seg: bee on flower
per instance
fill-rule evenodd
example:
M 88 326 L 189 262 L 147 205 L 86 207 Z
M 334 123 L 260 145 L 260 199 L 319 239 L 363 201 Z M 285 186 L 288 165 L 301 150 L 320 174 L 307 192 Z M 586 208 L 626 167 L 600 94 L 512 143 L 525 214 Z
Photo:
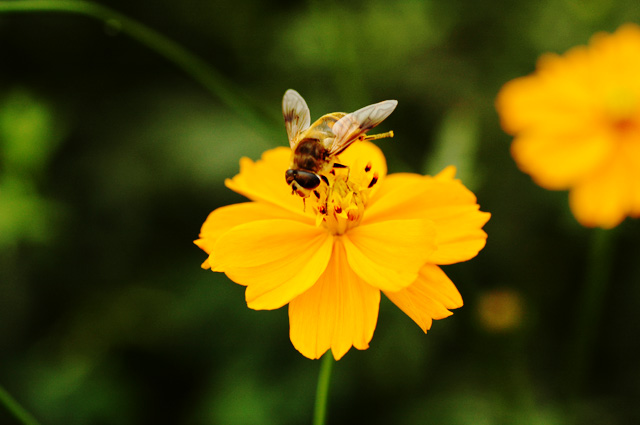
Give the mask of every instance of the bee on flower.
M 288 137 L 292 149 L 291 164 L 285 175 L 287 183 L 292 186 L 292 191 L 302 197 L 310 196 L 311 191 L 318 187 L 323 181 L 330 186 L 326 173 L 335 174 L 335 168 L 345 168 L 345 166 L 336 162 L 337 155 L 344 151 L 352 144 L 357 141 L 373 140 L 388 137 L 394 137 L 392 132 L 369 136 L 365 133 L 379 124 L 391 114 L 397 105 L 397 101 L 389 100 L 370 105 L 349 114 L 339 113 L 325 114 L 310 126 L 310 111 L 304 99 L 294 90 L 289 89 L 283 97 L 283 114 Z M 314 195 L 319 196 L 316 190 Z
M 439 266 L 470 260 L 485 246 L 487 234 L 481 229 L 491 215 L 480 211 L 475 196 L 454 177 L 455 169 L 451 166 L 434 177 L 408 173 L 387 175 L 386 162 L 381 150 L 367 140 L 366 131 L 372 127 L 355 132 L 354 142 L 337 154 L 324 157 L 332 165 L 312 170 L 301 168 L 292 159 L 292 149 L 282 147 L 266 151 L 260 160 L 240 159 L 240 174 L 225 182 L 227 187 L 249 198 L 249 202 L 218 208 L 207 218 L 195 243 L 209 255 L 202 268 L 225 273 L 231 280 L 246 287 L 245 296 L 249 308 L 260 310 L 276 309 L 289 304 L 290 338 L 295 348 L 308 358 L 317 359 L 330 349 L 335 359 L 340 359 L 352 347 L 362 350 L 368 348 L 377 323 L 381 292 L 416 322 L 424 332 L 431 328 L 432 320 L 451 316 L 450 310 L 462 306 L 462 299 L 457 289 Z M 310 121 L 303 117 L 299 129 L 293 131 L 287 126 L 289 136 L 303 134 Z M 386 116 L 372 115 L 377 124 L 392 112 L 396 104 L 389 104 L 382 109 Z M 317 176 L 298 179 L 286 170 L 300 170 Z M 355 122 L 362 122 L 364 114 L 356 111 Z M 330 127 L 324 130 L 329 137 L 337 136 Z M 286 94 L 284 113 L 287 121 Z M 306 111 L 306 105 L 296 111 Z
M 542 187 L 553 190 L 569 190 L 569 205 L 576 219 L 586 227 L 614 228 L 627 216 L 640 217 L 640 78 L 640 27 L 628 23 L 612 34 L 599 33 L 592 38 L 588 46 L 575 47 L 562 55 L 546 54 L 541 57 L 533 74 L 513 80 L 504 85 L 497 97 L 496 105 L 504 131 L 515 136 L 511 149 L 512 155 L 521 170 L 529 174 Z

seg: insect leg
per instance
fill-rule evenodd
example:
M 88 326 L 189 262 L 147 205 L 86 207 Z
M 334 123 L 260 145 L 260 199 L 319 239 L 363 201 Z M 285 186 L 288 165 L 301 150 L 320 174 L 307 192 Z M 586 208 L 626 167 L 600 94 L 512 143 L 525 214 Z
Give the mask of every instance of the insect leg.
M 338 163 L 334 163 L 333 166 L 334 170 L 335 168 L 342 169 L 347 169 L 347 180 L 349 179 L 350 175 L 350 167 L 346 165 Z

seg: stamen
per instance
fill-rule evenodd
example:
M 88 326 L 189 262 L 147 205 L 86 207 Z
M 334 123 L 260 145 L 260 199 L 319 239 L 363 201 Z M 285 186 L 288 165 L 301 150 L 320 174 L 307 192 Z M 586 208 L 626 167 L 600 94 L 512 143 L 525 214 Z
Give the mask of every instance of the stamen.
M 368 188 L 370 188 L 374 186 L 377 182 L 379 177 L 377 173 L 374 173 L 373 179 L 371 181 L 368 186 Z
M 366 187 L 369 182 L 369 189 L 378 182 L 379 174 L 373 167 L 373 162 L 364 160 L 362 165 L 358 167 L 359 171 L 351 181 L 351 167 L 339 163 L 323 174 L 316 174 L 326 183 L 310 190 L 306 190 L 306 195 L 314 194 L 308 198 L 309 204 L 315 214 L 315 221 L 317 226 L 323 226 L 333 234 L 341 235 L 359 224 L 363 217 L 364 210 L 369 196 L 370 190 Z M 365 174 L 361 173 L 364 168 Z

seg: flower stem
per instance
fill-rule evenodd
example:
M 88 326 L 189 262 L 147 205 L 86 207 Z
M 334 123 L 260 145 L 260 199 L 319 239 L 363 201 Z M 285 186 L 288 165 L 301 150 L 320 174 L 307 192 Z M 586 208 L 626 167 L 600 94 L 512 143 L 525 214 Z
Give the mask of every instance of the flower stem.
M 83 15 L 103 21 L 106 25 L 128 35 L 142 44 L 176 65 L 229 108 L 240 116 L 248 125 L 253 127 L 258 133 L 273 133 L 273 127 L 267 123 L 263 117 L 254 111 L 254 108 L 249 106 L 251 102 L 237 90 L 232 88 L 231 83 L 221 74 L 200 58 L 179 44 L 158 32 L 131 18 L 102 5 L 82 0 L 14 0 L 12 1 L 0 1 L 0 13 L 23 13 L 56 12 L 70 13 Z
M 6 407 L 8 411 L 12 413 L 15 418 L 19 420 L 22 424 L 27 425 L 39 425 L 39 422 L 16 401 L 1 385 L 0 388 L 0 403 Z
M 571 374 L 569 382 L 573 387 L 571 393 L 575 396 L 584 385 L 587 378 L 588 370 L 591 364 L 603 308 L 607 285 L 610 279 L 613 256 L 613 230 L 594 229 L 591 238 L 587 268 L 586 281 L 578 311 L 577 326 L 574 343 L 571 348 L 570 367 L 569 371 Z
M 332 353 L 329 351 L 324 356 L 321 363 L 317 387 L 317 388 L 313 421 L 313 425 L 324 425 L 326 420 L 329 387 L 332 367 L 334 362 Z

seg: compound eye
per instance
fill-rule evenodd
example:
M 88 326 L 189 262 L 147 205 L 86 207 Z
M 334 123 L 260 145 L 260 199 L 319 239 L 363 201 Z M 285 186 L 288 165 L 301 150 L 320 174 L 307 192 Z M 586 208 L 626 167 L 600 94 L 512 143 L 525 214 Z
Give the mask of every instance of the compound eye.
M 305 189 L 313 189 L 319 186 L 321 181 L 319 176 L 314 173 L 303 171 L 298 169 L 294 179 L 298 185 Z M 287 175 L 288 178 L 288 171 Z M 289 170 L 290 171 L 294 170 Z
M 296 170 L 290 169 L 288 169 L 285 174 L 285 178 L 288 185 L 291 185 L 296 179 L 297 174 L 298 174 Z

